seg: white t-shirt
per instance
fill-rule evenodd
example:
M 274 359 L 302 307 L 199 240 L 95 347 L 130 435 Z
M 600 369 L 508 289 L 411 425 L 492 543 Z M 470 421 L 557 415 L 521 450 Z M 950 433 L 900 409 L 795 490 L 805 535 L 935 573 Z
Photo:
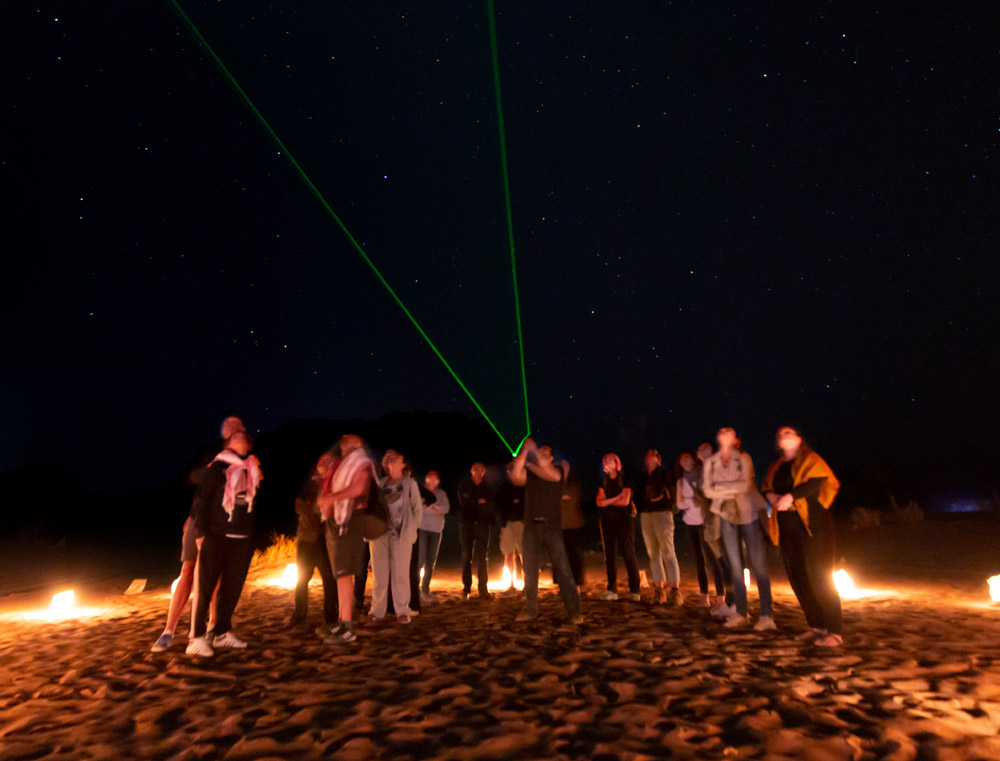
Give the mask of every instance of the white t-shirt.
M 678 507 L 682 512 L 683 522 L 687 525 L 704 525 L 704 518 L 701 507 L 695 504 L 694 499 L 694 490 L 690 483 L 683 476 L 677 482 Z

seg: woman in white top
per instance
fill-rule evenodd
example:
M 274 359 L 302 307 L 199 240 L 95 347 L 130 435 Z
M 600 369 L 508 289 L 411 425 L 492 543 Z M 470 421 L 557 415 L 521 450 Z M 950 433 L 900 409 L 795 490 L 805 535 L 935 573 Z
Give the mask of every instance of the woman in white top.
M 773 615 L 772 598 L 765 553 L 764 532 L 758 517 L 758 492 L 755 484 L 752 458 L 739 448 L 739 441 L 733 428 L 723 428 L 718 431 L 717 438 L 720 450 L 705 462 L 702 485 L 705 495 L 712 500 L 710 511 L 722 517 L 722 534 L 726 553 L 733 571 L 732 576 L 736 613 L 727 619 L 725 626 L 729 628 L 740 628 L 748 625 L 748 607 L 747 590 L 743 576 L 738 569 L 742 568 L 740 546 L 741 541 L 746 543 L 748 564 L 756 579 L 760 602 L 760 617 L 754 628 L 759 631 L 776 630 Z
M 418 486 L 414 479 L 404 474 L 405 463 L 402 455 L 390 449 L 383 458 L 382 465 L 386 475 L 378 481 L 388 509 L 388 531 L 380 537 L 370 542 L 372 570 L 374 575 L 372 601 L 369 618 L 375 621 L 383 619 L 386 613 L 390 583 L 397 623 L 407 624 L 411 621 L 410 598 L 410 560 L 422 517 L 423 505 Z
M 704 535 L 705 519 L 704 512 L 711 505 L 701 490 L 701 468 L 693 453 L 685 452 L 678 456 L 675 469 L 676 483 L 677 507 L 681 512 L 687 535 L 695 560 L 700 592 L 700 603 L 707 608 L 712 604 L 708 591 L 707 565 L 711 567 L 718 605 L 725 605 L 725 585 L 722 569 L 712 549 L 706 544 Z

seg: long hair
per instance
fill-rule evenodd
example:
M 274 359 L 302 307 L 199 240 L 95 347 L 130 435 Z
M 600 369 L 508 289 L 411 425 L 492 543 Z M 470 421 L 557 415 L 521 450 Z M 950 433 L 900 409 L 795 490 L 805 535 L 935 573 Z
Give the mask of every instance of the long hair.
M 683 452 L 679 453 L 675 461 L 674 476 L 675 474 L 675 482 L 680 480 L 686 471 L 683 468 L 681 464 L 681 459 L 685 456 L 691 457 L 694 463 L 692 470 L 696 471 L 701 468 L 702 463 L 693 452 L 685 451 Z

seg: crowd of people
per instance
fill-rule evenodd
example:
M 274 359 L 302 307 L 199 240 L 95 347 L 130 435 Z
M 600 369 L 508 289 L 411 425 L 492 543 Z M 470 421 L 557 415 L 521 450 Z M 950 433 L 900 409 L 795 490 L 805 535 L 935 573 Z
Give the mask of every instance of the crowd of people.
M 776 630 L 766 549 L 769 542 L 779 546 L 788 579 L 810 627 L 797 637 L 821 647 L 836 647 L 843 643 L 841 605 L 833 579 L 835 544 L 830 508 L 840 486 L 832 471 L 792 427 L 781 427 L 776 436 L 778 455 L 758 488 L 753 462 L 732 428 L 720 428 L 714 441 L 702 441 L 694 451 L 679 453 L 671 474 L 654 448 L 645 453 L 643 473 L 633 481 L 626 478 L 620 457 L 612 452 L 602 457 L 603 478 L 596 494 L 607 579 L 600 601 L 618 600 L 618 555 L 625 563 L 629 599 L 642 601 L 635 538 L 636 517 L 649 558 L 652 604 L 682 606 L 681 575 L 675 547 L 675 516 L 679 514 L 695 561 L 700 605 L 722 619 L 727 629 Z M 323 582 L 323 622 L 315 632 L 328 645 L 347 645 L 355 640 L 355 609 L 363 608 L 369 571 L 373 578 L 367 620 L 378 623 L 392 613 L 397 624 L 408 625 L 425 604 L 439 603 L 431 584 L 451 503 L 435 470 L 418 480 L 404 455 L 389 449 L 377 464 L 359 436 L 348 434 L 320 456 L 295 501 L 297 582 L 289 627 L 306 624 L 309 582 L 316 571 Z M 485 463 L 474 462 L 456 491 L 460 531 L 462 599 L 478 598 L 490 599 L 488 555 L 496 538 L 510 573 L 510 585 L 502 595 L 524 597 L 519 623 L 537 618 L 539 572 L 547 556 L 569 621 L 582 624 L 581 599 L 585 580 L 580 535 L 584 525 L 580 480 L 565 460 L 556 461 L 552 448 L 527 439 L 497 486 L 491 483 Z M 191 473 L 196 492 L 183 532 L 181 574 L 172 595 L 166 626 L 151 649 L 156 653 L 169 649 L 184 606 L 193 594 L 188 654 L 210 658 L 218 649 L 247 647 L 232 631 L 232 615 L 241 594 L 253 553 L 254 505 L 263 475 L 248 433 L 239 417 L 225 418 L 218 449 Z M 755 577 L 760 613 L 751 625 L 745 568 Z

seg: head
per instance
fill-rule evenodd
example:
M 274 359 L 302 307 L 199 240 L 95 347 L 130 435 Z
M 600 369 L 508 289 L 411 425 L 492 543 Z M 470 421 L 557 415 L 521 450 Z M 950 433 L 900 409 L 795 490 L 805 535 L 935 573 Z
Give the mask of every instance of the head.
M 352 434 L 346 434 L 341 437 L 337 445 L 340 451 L 340 456 L 345 457 L 352 452 L 361 448 L 363 445 L 362 439 L 358 435 Z
M 603 471 L 609 476 L 613 478 L 617 476 L 621 471 L 621 462 L 619 457 L 613 453 L 607 453 L 602 459 Z
M 802 437 L 800 433 L 797 429 L 786 426 L 778 429 L 776 436 L 777 447 L 781 450 L 785 457 L 790 458 L 794 457 L 798 452 L 803 443 Z
M 251 443 L 250 438 L 245 431 L 236 431 L 229 439 L 228 444 L 228 448 L 237 454 L 242 457 L 246 457 L 251 450 Z
M 695 456 L 689 452 L 682 452 L 677 459 L 677 466 L 678 474 L 682 472 L 691 472 L 695 467 L 696 463 Z
M 647 450 L 644 460 L 646 469 L 648 473 L 652 473 L 656 468 L 662 466 L 662 459 L 660 453 L 654 449 Z
M 425 476 L 424 483 L 427 489 L 431 491 L 437 490 L 440 485 L 440 477 L 437 471 L 431 470 Z
M 699 444 L 696 450 L 696 457 L 702 462 L 707 461 L 715 452 L 715 446 L 713 442 L 708 440 L 705 440 Z
M 227 416 L 222 423 L 220 431 L 220 437 L 224 440 L 228 441 L 236 432 L 246 430 L 241 418 L 237 416 Z
M 733 428 L 725 427 L 719 429 L 717 436 L 717 440 L 722 451 L 730 451 L 739 446 L 739 441 L 736 432 Z
M 552 447 L 547 445 L 543 445 L 538 447 L 536 454 L 538 464 L 542 466 L 546 466 L 554 462 L 554 457 Z
M 402 455 L 394 450 L 389 449 L 384 455 L 381 462 L 383 470 L 390 479 L 397 480 L 403 478 L 406 465 L 405 461 Z
M 335 458 L 332 452 L 324 452 L 320 457 L 316 464 L 316 472 L 322 477 L 326 475 L 333 464 L 335 460 Z
M 485 465 L 481 462 L 475 462 L 470 469 L 471 478 L 474 484 L 478 485 L 482 483 L 486 473 Z

